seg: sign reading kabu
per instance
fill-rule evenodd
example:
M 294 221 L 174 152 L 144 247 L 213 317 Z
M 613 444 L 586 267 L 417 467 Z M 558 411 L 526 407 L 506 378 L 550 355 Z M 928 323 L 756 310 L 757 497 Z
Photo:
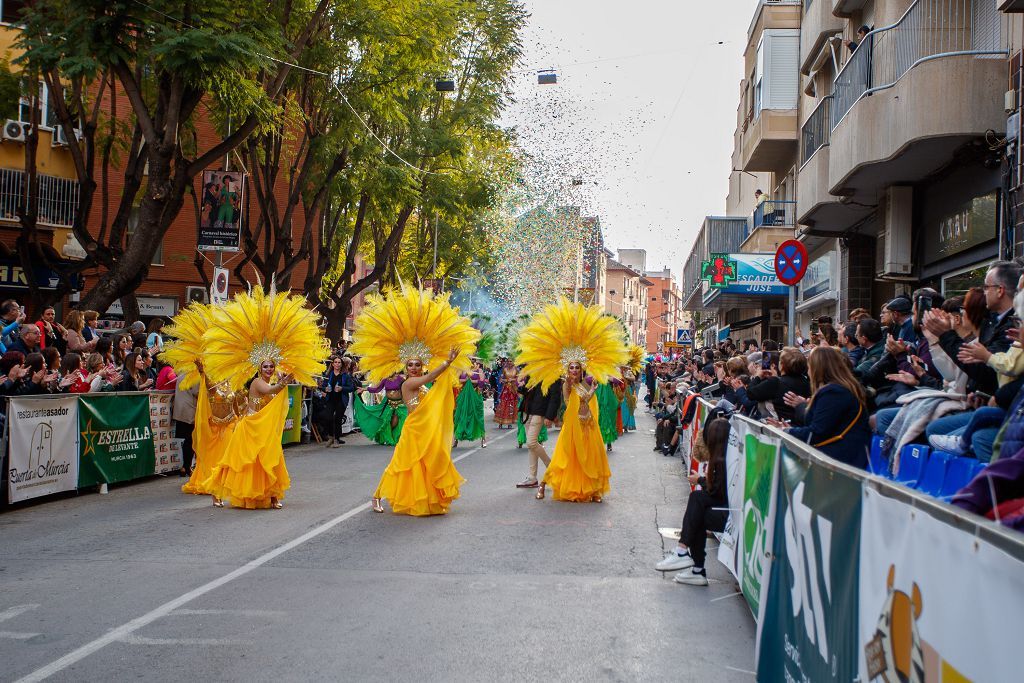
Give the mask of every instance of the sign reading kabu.
M 774 254 L 762 254 L 734 253 L 727 256 L 736 263 L 736 279 L 723 288 L 705 292 L 703 299 L 705 304 L 719 292 L 726 294 L 738 294 L 772 296 L 786 296 L 789 288 L 781 282 L 775 272 L 774 261 Z

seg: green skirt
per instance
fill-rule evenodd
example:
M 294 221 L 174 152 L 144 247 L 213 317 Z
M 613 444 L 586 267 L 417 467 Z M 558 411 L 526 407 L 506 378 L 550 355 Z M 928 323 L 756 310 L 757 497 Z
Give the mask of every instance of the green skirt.
M 517 429 L 517 438 L 518 446 L 522 447 L 526 442 L 527 438 L 525 424 L 522 419 L 522 415 L 518 413 L 517 418 L 518 431 Z M 542 427 L 538 437 L 538 443 L 545 443 L 548 439 L 548 433 L 546 425 L 542 426 Z M 519 405 L 521 408 L 522 400 L 520 397 Z
M 471 441 L 482 439 L 486 433 L 484 417 L 484 403 L 483 398 L 471 382 L 467 382 L 459 392 L 456 402 L 454 417 L 454 438 L 458 441 Z
M 365 436 L 378 444 L 392 446 L 396 445 L 401 435 L 403 425 L 408 415 L 408 410 L 404 404 L 394 407 L 386 400 L 376 405 L 367 405 L 363 400 L 362 396 L 357 395 L 354 405 L 354 418 L 361 431 Z
M 603 440 L 606 445 L 614 442 L 618 439 L 617 419 L 620 402 L 610 384 L 600 384 L 596 392 L 599 414 L 599 426 Z

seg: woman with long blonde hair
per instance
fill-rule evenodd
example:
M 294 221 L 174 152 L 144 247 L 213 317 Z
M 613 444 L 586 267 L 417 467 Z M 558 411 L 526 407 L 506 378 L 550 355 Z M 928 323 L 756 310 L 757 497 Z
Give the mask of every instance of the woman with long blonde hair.
M 829 456 L 850 465 L 866 469 L 871 435 L 868 425 L 867 401 L 865 391 L 854 376 L 847 360 L 839 349 L 824 346 L 813 349 L 808 359 L 808 371 L 813 396 L 804 404 L 804 410 L 797 410 L 797 422 L 802 422 L 802 426 L 789 427 L 788 432 Z M 774 421 L 775 426 L 788 426 Z

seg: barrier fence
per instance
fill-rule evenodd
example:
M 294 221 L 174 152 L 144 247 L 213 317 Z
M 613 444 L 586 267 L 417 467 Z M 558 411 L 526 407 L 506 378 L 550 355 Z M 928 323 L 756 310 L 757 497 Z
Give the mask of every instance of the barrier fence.
M 1024 536 L 878 476 L 841 464 L 778 430 L 740 416 L 733 416 L 727 458 L 730 519 L 719 546 L 718 559 L 734 574 L 757 623 L 757 678 L 764 681 L 1011 680 L 1020 660 L 1015 648 L 1024 619 Z M 698 469 L 690 454 L 712 406 L 700 398 L 693 422 L 684 433 L 680 449 L 690 470 Z
M 118 483 L 179 470 L 183 466 L 179 440 L 174 438 L 173 391 L 111 392 L 8 397 L 5 448 L 8 503 L 104 484 Z M 302 386 L 290 385 L 289 390 L 289 408 L 282 435 L 282 444 L 299 443 L 302 437 L 303 405 Z

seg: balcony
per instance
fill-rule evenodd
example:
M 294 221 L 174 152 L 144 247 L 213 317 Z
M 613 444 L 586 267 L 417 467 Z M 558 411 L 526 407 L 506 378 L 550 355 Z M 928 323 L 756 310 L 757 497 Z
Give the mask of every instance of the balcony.
M 37 174 L 38 188 L 38 226 L 54 228 L 72 228 L 79 203 L 79 184 L 77 180 L 46 175 Z M 26 171 L 16 169 L 0 168 L 0 220 L 19 222 L 18 210 L 25 188 Z
M 987 130 L 1006 126 L 1001 93 L 1006 89 L 1006 52 L 1000 46 L 1000 17 L 993 3 L 983 0 L 917 0 L 897 23 L 871 32 L 836 78 L 831 109 L 831 128 L 828 191 L 854 204 L 875 204 L 880 191 L 892 184 L 918 182 L 946 165 L 966 142 L 983 138 Z M 837 225 L 830 228 L 839 230 L 849 226 Z
M 801 49 L 800 56 L 801 72 L 806 75 L 810 73 L 812 64 L 821 52 L 827 38 L 843 30 L 843 21 L 833 13 L 830 0 L 813 0 L 806 3 L 801 25 Z
M 822 4 L 827 4 L 831 1 L 832 13 L 838 17 L 850 17 L 854 13 L 864 8 L 868 0 L 822 0 Z
M 795 223 L 796 201 L 780 201 L 766 200 L 756 207 L 753 213 L 751 225 L 754 231 L 762 227 L 794 227 Z

